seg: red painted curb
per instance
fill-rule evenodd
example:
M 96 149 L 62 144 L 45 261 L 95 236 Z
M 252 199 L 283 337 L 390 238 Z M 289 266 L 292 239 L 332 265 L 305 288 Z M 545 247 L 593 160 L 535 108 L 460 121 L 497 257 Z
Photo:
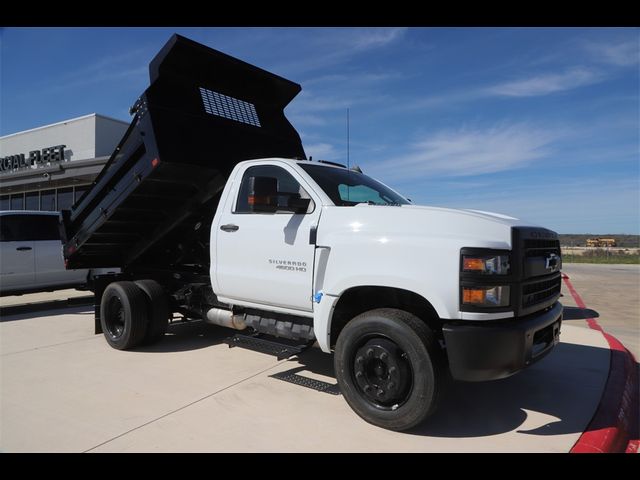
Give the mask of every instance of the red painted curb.
M 611 350 L 610 369 L 604 392 L 595 414 L 587 428 L 570 451 L 570 453 L 637 453 L 640 445 L 639 436 L 639 400 L 638 396 L 639 386 L 639 376 L 638 365 L 633 356 L 616 338 L 604 331 L 594 318 L 586 318 L 587 323 L 590 328 L 601 332 L 607 341 Z M 563 273 L 562 277 L 577 306 L 582 309 L 586 309 L 586 305 L 571 283 L 567 275 Z

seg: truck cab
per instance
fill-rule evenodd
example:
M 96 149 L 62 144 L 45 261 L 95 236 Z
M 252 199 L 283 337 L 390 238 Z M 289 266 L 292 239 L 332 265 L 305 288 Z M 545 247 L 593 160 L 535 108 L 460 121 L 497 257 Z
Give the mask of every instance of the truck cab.
M 445 344 L 464 343 L 469 328 L 480 328 L 484 335 L 498 324 L 499 336 L 484 347 L 488 350 L 506 351 L 502 364 L 476 360 L 484 355 L 475 344 L 473 355 L 464 347 L 448 350 L 456 378 L 478 381 L 504 377 L 524 367 L 551 349 L 559 333 L 560 255 L 557 234 L 508 216 L 493 213 L 412 205 L 406 198 L 380 182 L 360 172 L 325 163 L 272 158 L 241 162 L 235 167 L 224 190 L 211 229 L 211 281 L 219 300 L 234 306 L 262 309 L 312 318 L 316 338 L 321 349 L 331 351 L 345 322 L 344 310 L 351 319 L 358 310 L 394 303 L 428 320 Z M 548 335 L 535 333 L 546 328 Z M 535 313 L 544 312 L 534 322 Z
M 211 281 L 218 298 L 232 309 L 253 309 L 311 319 L 315 338 L 323 352 L 336 352 L 336 373 L 342 385 L 352 385 L 351 405 L 366 419 L 380 422 L 379 414 L 400 404 L 404 393 L 414 387 L 410 372 L 419 366 L 404 363 L 405 347 L 400 347 L 400 334 L 387 324 L 414 318 L 428 328 L 433 361 L 426 371 L 433 371 L 434 382 L 443 364 L 447 364 L 455 380 L 480 381 L 504 378 L 543 358 L 558 342 L 562 315 L 559 241 L 555 233 L 508 216 L 493 213 L 412 205 L 405 197 L 363 173 L 324 163 L 272 158 L 241 162 L 235 167 L 224 190 L 211 229 Z M 387 334 L 351 333 L 354 320 L 362 318 L 371 322 L 371 314 L 380 324 L 376 328 L 390 328 Z M 393 380 L 389 370 L 402 371 L 402 364 L 406 373 Z M 358 358 L 365 368 L 358 370 Z

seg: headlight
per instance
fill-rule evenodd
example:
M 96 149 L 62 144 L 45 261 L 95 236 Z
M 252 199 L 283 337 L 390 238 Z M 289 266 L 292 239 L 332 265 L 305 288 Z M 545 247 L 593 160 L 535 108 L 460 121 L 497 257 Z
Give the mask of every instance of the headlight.
M 462 287 L 462 303 L 468 305 L 484 307 L 505 307 L 509 305 L 510 291 L 510 286 L 487 286 L 477 287 Z
M 509 255 L 463 255 L 462 262 L 462 272 L 476 273 L 490 275 L 505 275 L 509 274 L 510 266 L 510 262 Z

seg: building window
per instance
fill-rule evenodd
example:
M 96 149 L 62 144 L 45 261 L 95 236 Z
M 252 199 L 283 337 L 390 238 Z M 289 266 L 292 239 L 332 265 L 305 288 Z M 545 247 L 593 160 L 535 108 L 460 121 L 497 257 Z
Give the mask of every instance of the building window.
M 25 210 L 40 210 L 40 205 L 39 192 L 30 192 L 25 194 Z
M 55 190 L 45 190 L 41 192 L 41 205 L 40 210 L 47 211 L 56 211 L 56 203 L 55 205 L 56 199 Z
M 91 186 L 87 185 L 85 186 L 76 186 L 75 189 L 75 201 L 76 203 L 89 188 Z
M 24 195 L 25 194 L 21 193 L 19 194 L 15 194 L 11 195 L 10 205 L 10 209 L 13 210 L 24 210 Z
M 10 210 L 10 199 L 9 195 L 5 195 L 0 197 L 0 210 Z
M 69 188 L 62 188 L 57 190 L 57 210 L 69 209 L 73 203 L 73 188 L 71 187 Z

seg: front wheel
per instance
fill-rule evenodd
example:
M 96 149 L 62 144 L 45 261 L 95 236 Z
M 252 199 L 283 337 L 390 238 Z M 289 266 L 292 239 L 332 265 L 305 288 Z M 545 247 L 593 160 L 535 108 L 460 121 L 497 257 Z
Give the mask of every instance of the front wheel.
M 389 308 L 370 310 L 356 317 L 346 325 L 340 334 L 336 346 L 334 360 L 336 376 L 342 392 L 347 402 L 354 411 L 367 422 L 386 429 L 401 431 L 409 429 L 421 423 L 434 411 L 443 388 L 444 368 L 441 350 L 433 333 L 423 321 L 408 312 Z

